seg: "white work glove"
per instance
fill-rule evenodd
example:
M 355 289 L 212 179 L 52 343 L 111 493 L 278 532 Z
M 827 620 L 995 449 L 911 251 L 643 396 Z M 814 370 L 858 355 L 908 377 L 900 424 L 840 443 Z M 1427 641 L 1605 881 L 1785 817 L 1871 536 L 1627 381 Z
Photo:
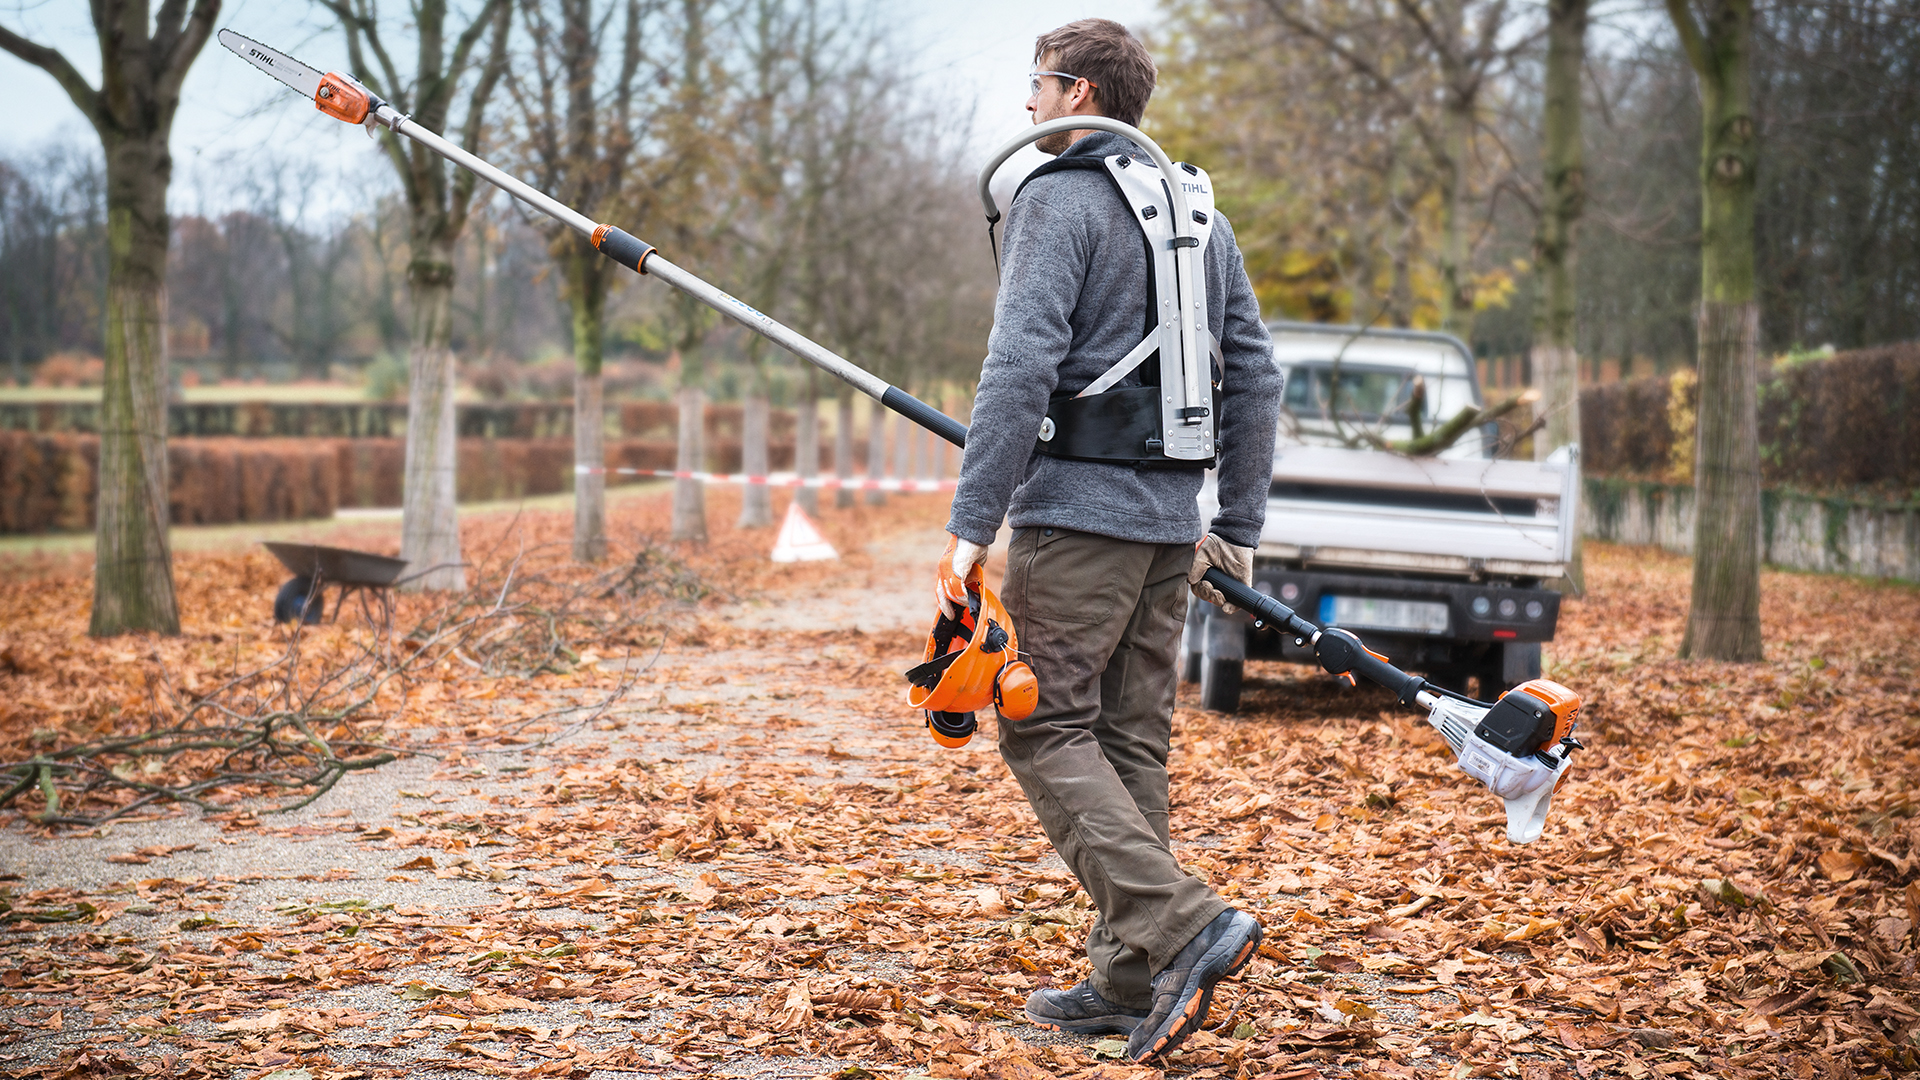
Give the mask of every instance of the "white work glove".
M 947 618 L 957 618 L 967 605 L 965 583 L 971 573 L 985 562 L 989 548 L 958 537 L 951 537 L 947 551 L 943 556 L 936 583 L 936 597 L 941 611 Z
M 1195 558 L 1186 578 L 1194 596 L 1203 601 L 1217 605 L 1227 614 L 1234 614 L 1238 609 L 1227 602 L 1223 593 L 1201 579 L 1209 569 L 1219 569 L 1228 576 L 1248 585 L 1252 583 L 1252 562 L 1254 550 L 1233 545 L 1216 535 L 1209 532 L 1196 546 Z

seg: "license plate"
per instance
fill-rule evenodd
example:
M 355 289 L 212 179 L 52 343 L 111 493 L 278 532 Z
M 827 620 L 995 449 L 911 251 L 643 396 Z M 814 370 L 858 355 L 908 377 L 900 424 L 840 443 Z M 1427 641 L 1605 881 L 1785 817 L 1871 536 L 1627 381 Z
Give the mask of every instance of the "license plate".
M 1323 625 L 1442 634 L 1448 630 L 1448 606 L 1443 603 L 1376 598 L 1323 595 L 1320 602 L 1319 617 Z

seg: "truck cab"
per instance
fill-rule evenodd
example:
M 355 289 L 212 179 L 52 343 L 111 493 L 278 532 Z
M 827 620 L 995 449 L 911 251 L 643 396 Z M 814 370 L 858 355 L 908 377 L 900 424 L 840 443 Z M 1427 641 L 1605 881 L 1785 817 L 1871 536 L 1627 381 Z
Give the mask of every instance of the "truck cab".
M 1449 688 L 1490 698 L 1540 673 L 1540 644 L 1553 638 L 1562 596 L 1552 588 L 1571 557 L 1577 519 L 1578 473 L 1574 447 L 1544 462 L 1496 460 L 1497 436 L 1488 424 L 1427 457 L 1389 450 L 1483 400 L 1471 354 L 1459 340 L 1445 334 L 1274 322 L 1275 359 L 1287 378 L 1266 517 L 1254 564 L 1254 586 L 1320 624 L 1352 629 L 1376 652 Z M 1200 683 L 1202 706 L 1223 712 L 1236 710 L 1247 658 L 1313 663 L 1313 652 L 1271 632 L 1255 631 L 1249 619 L 1194 600 L 1185 629 L 1183 677 Z M 1203 517 L 1214 507 L 1211 482 L 1202 493 Z

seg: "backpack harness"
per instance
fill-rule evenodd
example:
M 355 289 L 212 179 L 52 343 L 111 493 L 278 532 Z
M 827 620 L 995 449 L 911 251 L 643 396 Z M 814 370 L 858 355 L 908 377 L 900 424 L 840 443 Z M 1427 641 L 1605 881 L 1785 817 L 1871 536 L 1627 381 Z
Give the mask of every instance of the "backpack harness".
M 1043 164 L 1021 181 L 1020 190 L 1040 176 L 1071 170 L 1097 171 L 1108 178 L 1141 229 L 1149 268 L 1142 340 L 1079 393 L 1057 392 L 1051 398 L 1038 434 L 1035 451 L 1051 457 L 1150 468 L 1200 469 L 1214 466 L 1220 447 L 1217 437 L 1219 387 L 1223 371 L 1219 344 L 1209 330 L 1204 277 L 1198 258 L 1210 236 L 1213 200 L 1208 174 L 1194 165 L 1170 162 L 1158 146 L 1135 128 L 1103 117 L 1072 117 L 1075 126 L 1116 132 L 1146 149 L 1149 156 L 1118 154 L 1102 158 L 1068 154 Z M 979 187 L 987 210 L 990 245 L 999 214 L 987 186 L 993 173 L 1015 149 L 1048 133 L 1037 128 L 1005 145 L 981 173 Z M 1183 229 L 1178 217 L 1183 209 L 1190 218 Z

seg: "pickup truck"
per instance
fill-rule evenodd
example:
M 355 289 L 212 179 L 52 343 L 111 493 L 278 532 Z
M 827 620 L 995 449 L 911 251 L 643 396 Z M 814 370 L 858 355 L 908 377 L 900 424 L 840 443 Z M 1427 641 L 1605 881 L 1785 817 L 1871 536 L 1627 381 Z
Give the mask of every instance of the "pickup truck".
M 1476 428 L 1433 456 L 1415 457 L 1377 446 L 1412 438 L 1414 412 L 1426 430 L 1483 400 L 1471 354 L 1458 339 L 1439 333 L 1273 322 L 1275 358 L 1288 380 L 1264 528 L 1254 562 L 1254 585 L 1317 623 L 1354 629 L 1373 650 L 1447 688 L 1491 697 L 1540 674 L 1540 644 L 1553 639 L 1562 595 L 1552 588 L 1571 557 L 1578 519 L 1577 448 L 1566 448 L 1544 462 L 1497 459 L 1493 425 Z M 1312 651 L 1272 632 L 1254 630 L 1248 617 L 1193 600 L 1183 637 L 1183 678 L 1199 682 L 1203 707 L 1229 713 L 1237 708 L 1247 658 L 1313 663 Z M 1205 517 L 1217 503 L 1210 480 L 1201 497 Z

